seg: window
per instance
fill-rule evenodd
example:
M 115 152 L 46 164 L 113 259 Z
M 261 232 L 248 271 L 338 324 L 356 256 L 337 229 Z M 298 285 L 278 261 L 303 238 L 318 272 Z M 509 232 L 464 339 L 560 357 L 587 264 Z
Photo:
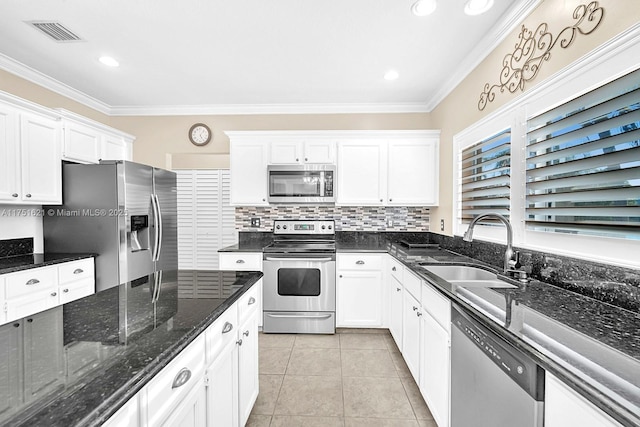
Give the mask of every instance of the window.
M 459 219 L 461 223 L 466 224 L 478 216 L 487 213 L 499 213 L 509 218 L 510 212 L 511 129 L 507 129 L 470 146 L 462 150 L 460 166 L 461 170 L 460 189 L 461 195 L 459 196 L 460 206 L 459 211 L 460 215 Z
M 640 240 L 640 69 L 583 95 L 527 120 L 526 212 L 525 217 L 528 230 L 612 237 Z

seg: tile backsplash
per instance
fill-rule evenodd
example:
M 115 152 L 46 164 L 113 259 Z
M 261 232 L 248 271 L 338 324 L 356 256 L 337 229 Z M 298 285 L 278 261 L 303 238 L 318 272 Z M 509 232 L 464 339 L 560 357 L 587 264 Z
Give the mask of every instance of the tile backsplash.
M 240 231 L 273 231 L 273 221 L 277 219 L 316 219 L 335 220 L 337 231 L 429 231 L 429 208 L 421 207 L 353 207 L 331 206 L 286 206 L 255 207 L 236 207 L 235 212 L 236 229 Z M 251 218 L 260 218 L 260 227 L 251 227 Z

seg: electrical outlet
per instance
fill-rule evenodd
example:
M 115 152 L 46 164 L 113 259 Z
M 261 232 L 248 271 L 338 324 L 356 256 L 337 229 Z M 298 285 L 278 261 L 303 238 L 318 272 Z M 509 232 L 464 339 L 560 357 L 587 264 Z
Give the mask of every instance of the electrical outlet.
M 260 225 L 261 221 L 259 217 L 254 217 L 252 218 L 251 219 L 251 227 L 260 227 Z
M 388 227 L 393 227 L 393 219 L 388 219 L 388 222 L 387 223 Z
M 444 231 L 445 228 L 444 219 L 441 219 L 440 222 L 440 230 L 443 231 Z

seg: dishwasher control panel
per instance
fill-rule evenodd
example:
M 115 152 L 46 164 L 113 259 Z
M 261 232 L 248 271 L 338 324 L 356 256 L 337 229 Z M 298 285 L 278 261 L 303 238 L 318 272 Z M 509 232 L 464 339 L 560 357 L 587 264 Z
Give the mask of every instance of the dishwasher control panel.
M 452 312 L 452 325 L 458 329 L 504 372 L 508 375 L 526 391 L 537 400 L 544 400 L 544 386 L 544 370 L 528 356 L 505 341 L 496 334 L 464 314 L 456 307 Z

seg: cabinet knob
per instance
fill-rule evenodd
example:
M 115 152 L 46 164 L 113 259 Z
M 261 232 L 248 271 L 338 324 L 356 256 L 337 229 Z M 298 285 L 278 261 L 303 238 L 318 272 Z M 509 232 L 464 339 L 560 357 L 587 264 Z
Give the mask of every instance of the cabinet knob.
M 184 368 L 179 371 L 179 372 L 174 379 L 173 383 L 172 384 L 172 389 L 174 389 L 182 386 L 188 382 L 188 381 L 191 377 L 191 372 L 188 368 Z
M 399 292 L 401 291 L 401 288 L 396 288 L 396 291 Z
M 422 312 L 418 312 L 415 314 L 419 317 L 422 316 Z
M 17 328 L 18 327 L 20 326 L 20 323 L 14 323 L 13 326 Z
M 392 267 L 392 271 L 396 271 L 398 269 L 395 267 L 396 266 Z
M 68 293 L 69 291 L 69 289 L 64 289 L 63 291 L 64 293 Z
M 413 311 L 415 311 L 419 309 L 415 306 L 411 307 L 413 308 Z
M 339 278 L 342 278 L 343 276 L 344 275 L 339 275 Z
M 27 193 L 29 194 L 26 194 L 27 199 L 28 198 L 31 198 L 31 194 Z
M 243 335 L 247 337 L 248 337 L 250 332 L 248 331 L 250 330 L 246 330 L 244 333 L 243 331 Z
M 251 305 L 255 303 L 256 301 L 257 300 L 253 297 L 250 297 L 249 302 L 248 300 L 248 305 Z
M 263 202 L 267 200 L 265 199 L 264 197 L 262 200 Z
M 229 322 L 225 322 L 225 324 L 223 328 L 222 333 L 223 334 L 230 332 L 233 328 L 233 324 L 232 324 Z
M 236 341 L 236 344 L 240 346 L 241 346 L 243 341 L 244 340 L 240 339 Z
M 51 295 L 53 297 L 57 296 L 57 292 L 52 292 Z
M 306 161 L 304 162 L 308 161 L 308 158 L 303 159 Z
M 296 162 L 300 161 L 299 160 L 299 158 L 296 158 Z
M 380 199 L 380 202 L 383 202 L 383 199 Z
M 28 318 L 30 319 L 27 319 L 28 324 L 29 323 L 33 323 L 33 319 L 32 318 Z
M 391 202 L 392 200 L 390 197 L 389 201 Z
M 14 193 L 13 192 L 12 197 L 17 198 L 18 197 L 18 193 Z

